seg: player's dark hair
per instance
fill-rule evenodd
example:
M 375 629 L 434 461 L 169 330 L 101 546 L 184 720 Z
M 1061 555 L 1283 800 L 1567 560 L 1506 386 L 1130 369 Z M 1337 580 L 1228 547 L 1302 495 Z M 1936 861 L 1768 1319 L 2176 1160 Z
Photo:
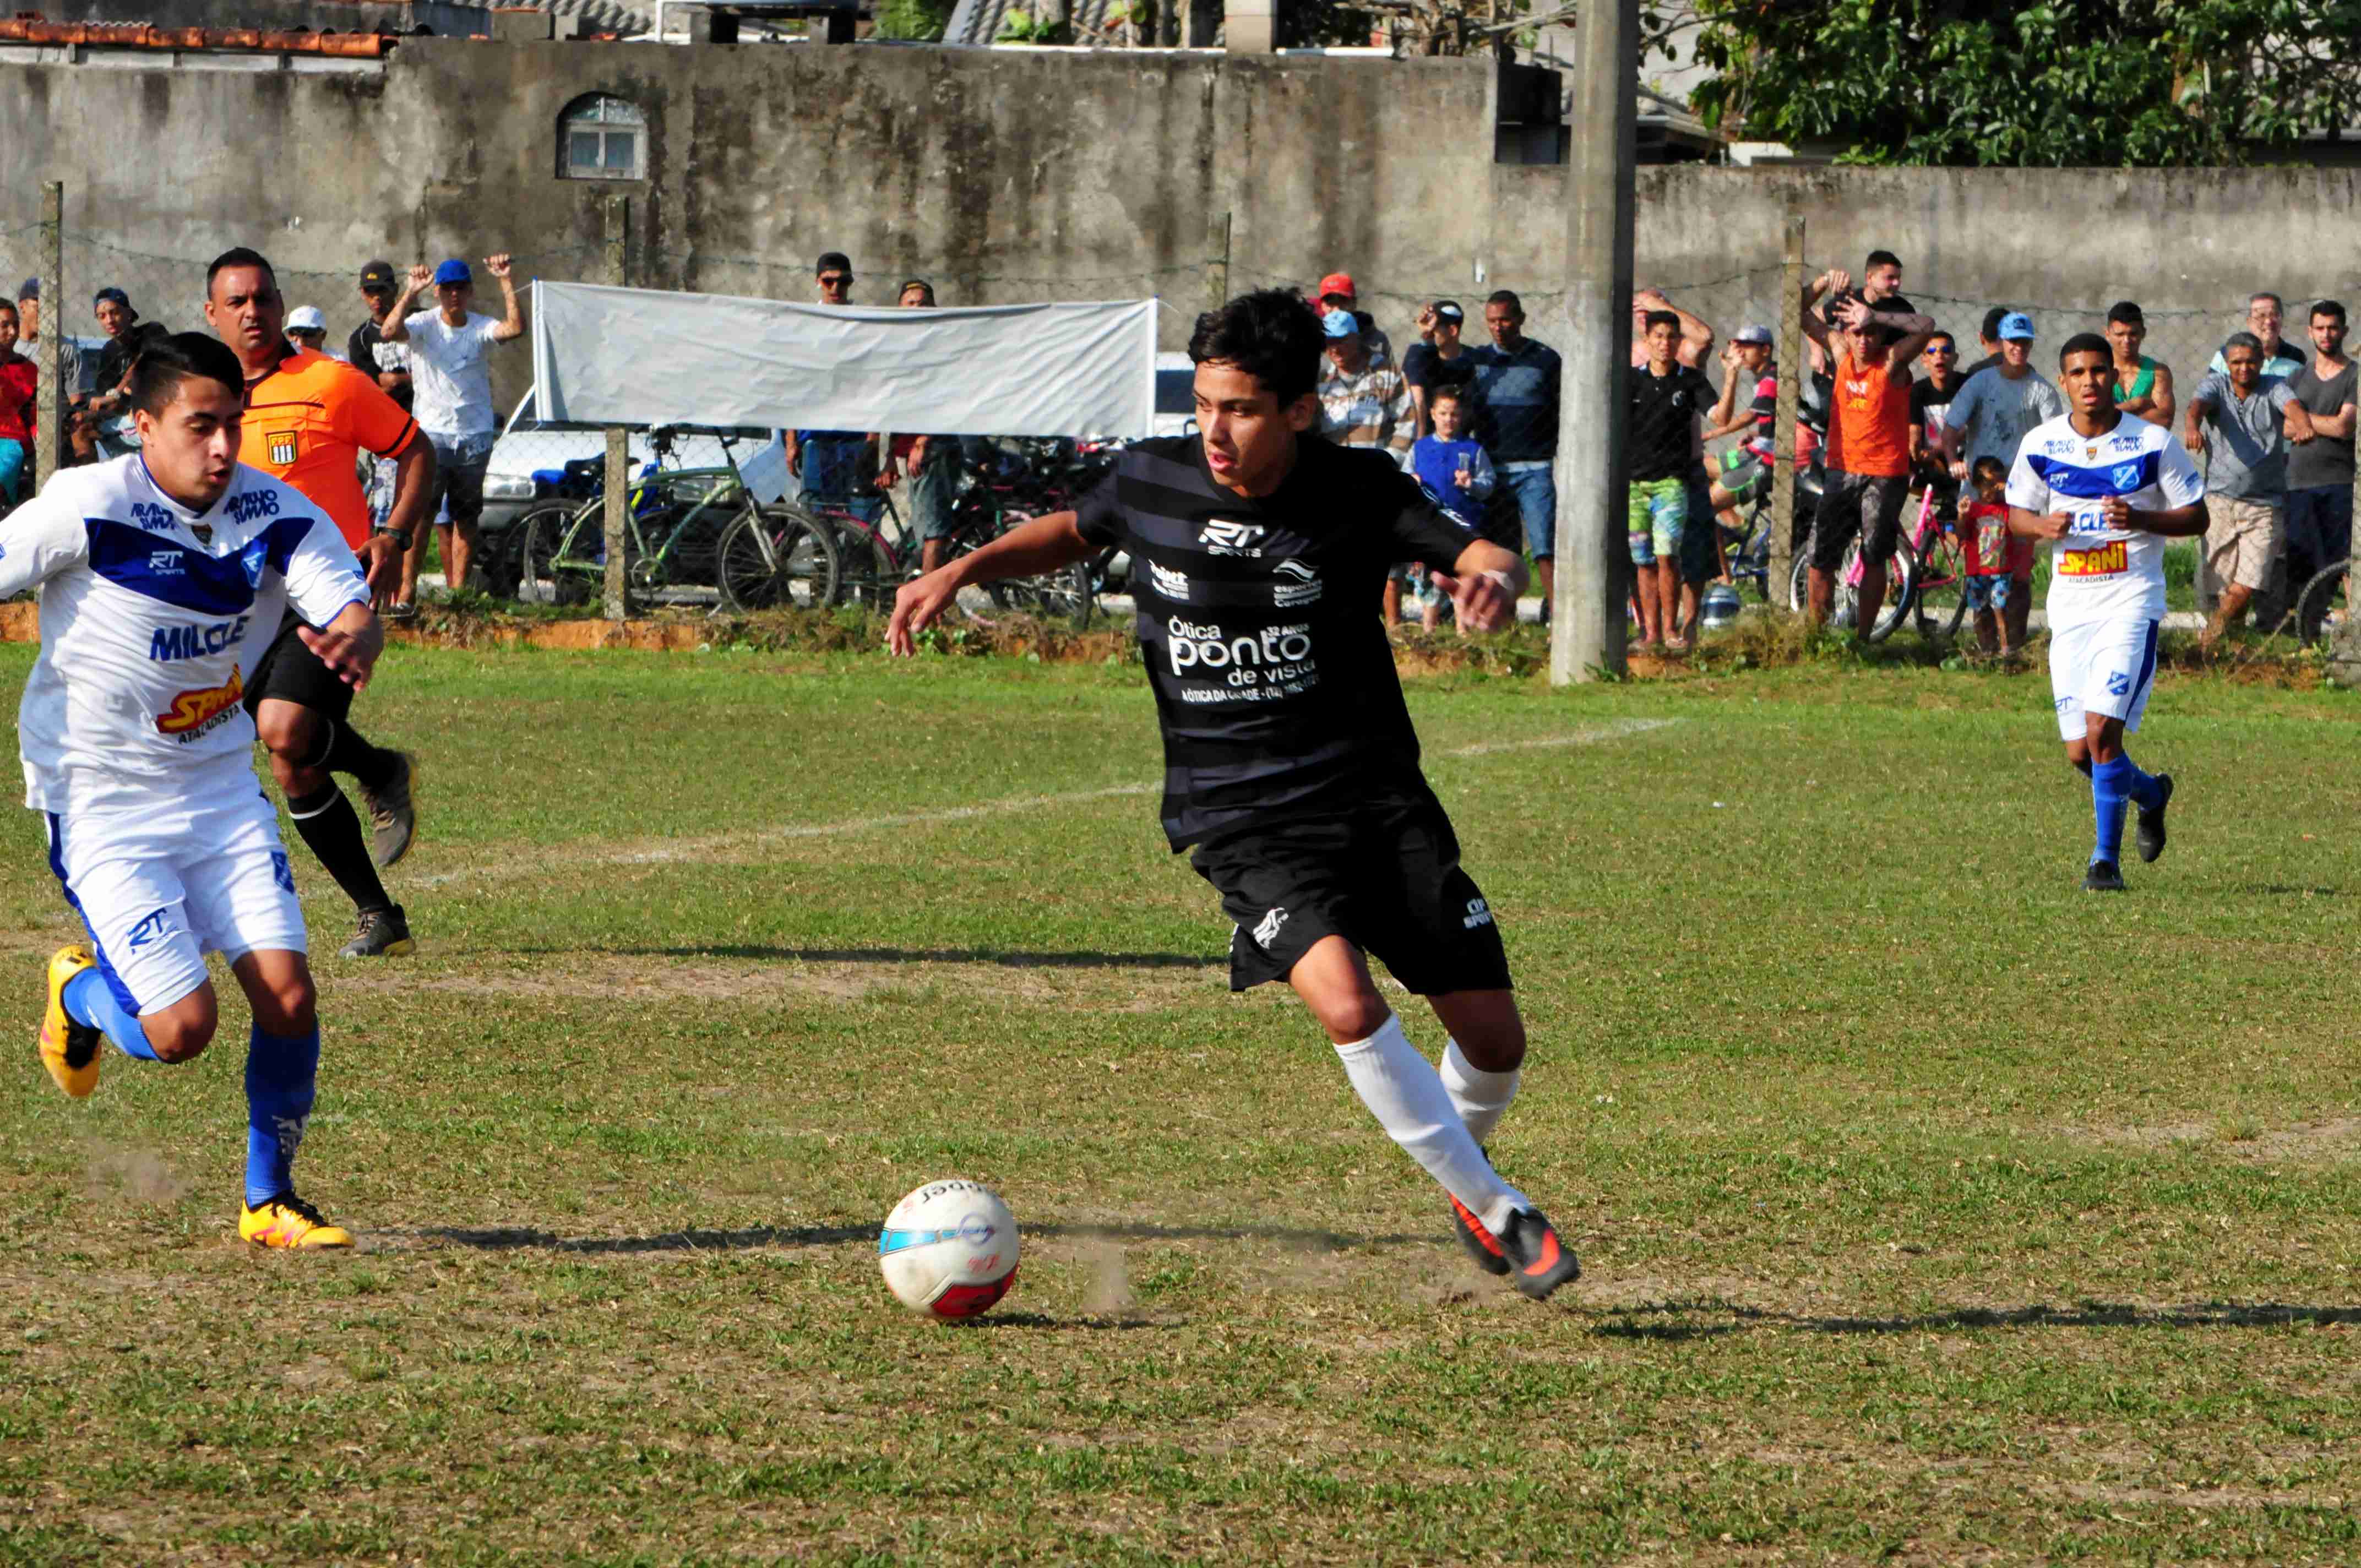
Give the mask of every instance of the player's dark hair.
M 1670 311 L 1650 311 L 1643 317 L 1643 334 L 1653 331 L 1660 325 L 1669 325 L 1678 333 L 1681 327 L 1681 319 L 1676 313 Z
M 1977 458 L 1970 468 L 1971 477 L 1980 478 L 1996 475 L 2005 479 L 2007 471 L 2006 466 L 1997 456 L 1988 454 Z
M 1996 342 L 1999 329 L 2002 323 L 2010 313 L 2006 307 L 1995 306 L 1985 312 L 1979 337 L 1984 342 Z
M 1890 265 L 1899 269 L 1902 265 L 1899 258 L 1893 252 L 1883 249 L 1876 249 L 1870 252 L 1866 258 L 1864 270 L 1885 265 Z
M 2059 349 L 2059 361 L 2061 370 L 2069 358 L 2077 354 L 2094 352 L 2112 362 L 2113 347 L 2106 338 L 2097 333 L 2082 332 L 2072 335 L 2066 340 Z
M 157 417 L 175 400 L 182 382 L 193 377 L 215 380 L 241 400 L 246 387 L 242 366 L 234 352 L 223 342 L 206 334 L 185 332 L 151 340 L 136 360 L 128 375 L 132 405 Z
M 1487 298 L 1487 305 L 1499 304 L 1509 306 L 1521 321 L 1524 314 L 1519 296 L 1513 291 L 1500 290 L 1495 291 Z
M 1931 347 L 1938 340 L 1950 345 L 1956 353 L 1957 345 L 1954 334 L 1946 330 L 1938 329 L 1927 335 L 1927 346 Z
M 2104 319 L 2111 324 L 2119 323 L 2145 326 L 2144 316 L 2140 306 L 2135 302 L 2125 300 L 2117 302 L 2110 308 Z
M 206 275 L 206 293 L 210 296 L 215 278 L 221 270 L 235 268 L 256 268 L 269 275 L 275 288 L 276 281 L 275 270 L 266 258 L 249 247 L 238 247 L 221 253 L 209 264 Z
M 20 314 L 15 302 L 5 301 L 0 301 L 0 313 L 4 313 L 13 319 L 20 319 Z
M 1193 364 L 1224 363 L 1251 376 L 1284 407 L 1312 392 L 1317 383 L 1325 340 L 1319 316 L 1299 293 L 1286 290 L 1262 290 L 1231 299 L 1218 310 L 1199 315 L 1187 349 Z
M 2312 320 L 2326 315 L 2342 327 L 2347 323 L 2347 310 L 2339 301 L 2323 299 L 2313 303 L 2309 313 Z
M 2230 334 L 2224 341 L 2222 351 L 2226 362 L 2226 356 L 2232 349 L 2251 349 L 2260 356 L 2264 349 L 2258 335 L 2244 330 Z
M 2280 296 L 2271 291 L 2265 291 L 2255 292 L 2249 296 L 2248 305 L 2250 311 L 2255 304 L 2266 300 L 2269 301 L 2278 309 L 2284 310 L 2284 302 Z

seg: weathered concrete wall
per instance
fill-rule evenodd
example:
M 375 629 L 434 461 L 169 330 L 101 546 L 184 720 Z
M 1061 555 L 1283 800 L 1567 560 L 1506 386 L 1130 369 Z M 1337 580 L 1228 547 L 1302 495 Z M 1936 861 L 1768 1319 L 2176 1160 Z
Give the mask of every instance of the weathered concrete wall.
M 159 27 L 253 28 L 408 34 L 422 27 L 440 36 L 465 37 L 489 32 L 489 11 L 482 5 L 445 3 L 441 0 L 31 0 L 18 6 L 51 21 L 70 23 L 150 23 Z

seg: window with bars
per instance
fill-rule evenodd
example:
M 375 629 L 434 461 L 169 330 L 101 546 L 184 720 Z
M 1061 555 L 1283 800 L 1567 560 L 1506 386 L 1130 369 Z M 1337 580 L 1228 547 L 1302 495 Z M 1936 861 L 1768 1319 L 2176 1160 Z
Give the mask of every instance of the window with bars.
M 562 115 L 559 126 L 560 174 L 562 178 L 594 180 L 640 180 L 645 178 L 646 121 L 641 111 L 627 100 L 608 94 L 588 94 L 573 102 Z

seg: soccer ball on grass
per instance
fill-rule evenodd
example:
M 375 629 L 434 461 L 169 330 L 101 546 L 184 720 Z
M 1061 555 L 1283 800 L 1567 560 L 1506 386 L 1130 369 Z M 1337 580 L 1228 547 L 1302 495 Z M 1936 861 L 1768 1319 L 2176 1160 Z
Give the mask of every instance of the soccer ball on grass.
M 961 1179 L 929 1182 L 905 1196 L 887 1216 L 879 1239 L 880 1266 L 889 1288 L 906 1308 L 938 1319 L 961 1320 L 982 1314 L 1000 1300 L 1014 1282 L 1019 1257 L 1019 1235 L 1012 1212 L 994 1192 L 979 1183 Z

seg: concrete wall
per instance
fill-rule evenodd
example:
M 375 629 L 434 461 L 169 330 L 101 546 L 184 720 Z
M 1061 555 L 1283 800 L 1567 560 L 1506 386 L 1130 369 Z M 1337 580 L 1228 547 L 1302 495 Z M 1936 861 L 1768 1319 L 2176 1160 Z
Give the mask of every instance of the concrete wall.
M 422 27 L 438 35 L 462 37 L 489 33 L 489 10 L 481 5 L 451 4 L 439 0 L 32 0 L 21 6 L 51 21 L 71 23 L 150 23 L 159 27 L 304 29 L 313 31 L 409 33 Z

